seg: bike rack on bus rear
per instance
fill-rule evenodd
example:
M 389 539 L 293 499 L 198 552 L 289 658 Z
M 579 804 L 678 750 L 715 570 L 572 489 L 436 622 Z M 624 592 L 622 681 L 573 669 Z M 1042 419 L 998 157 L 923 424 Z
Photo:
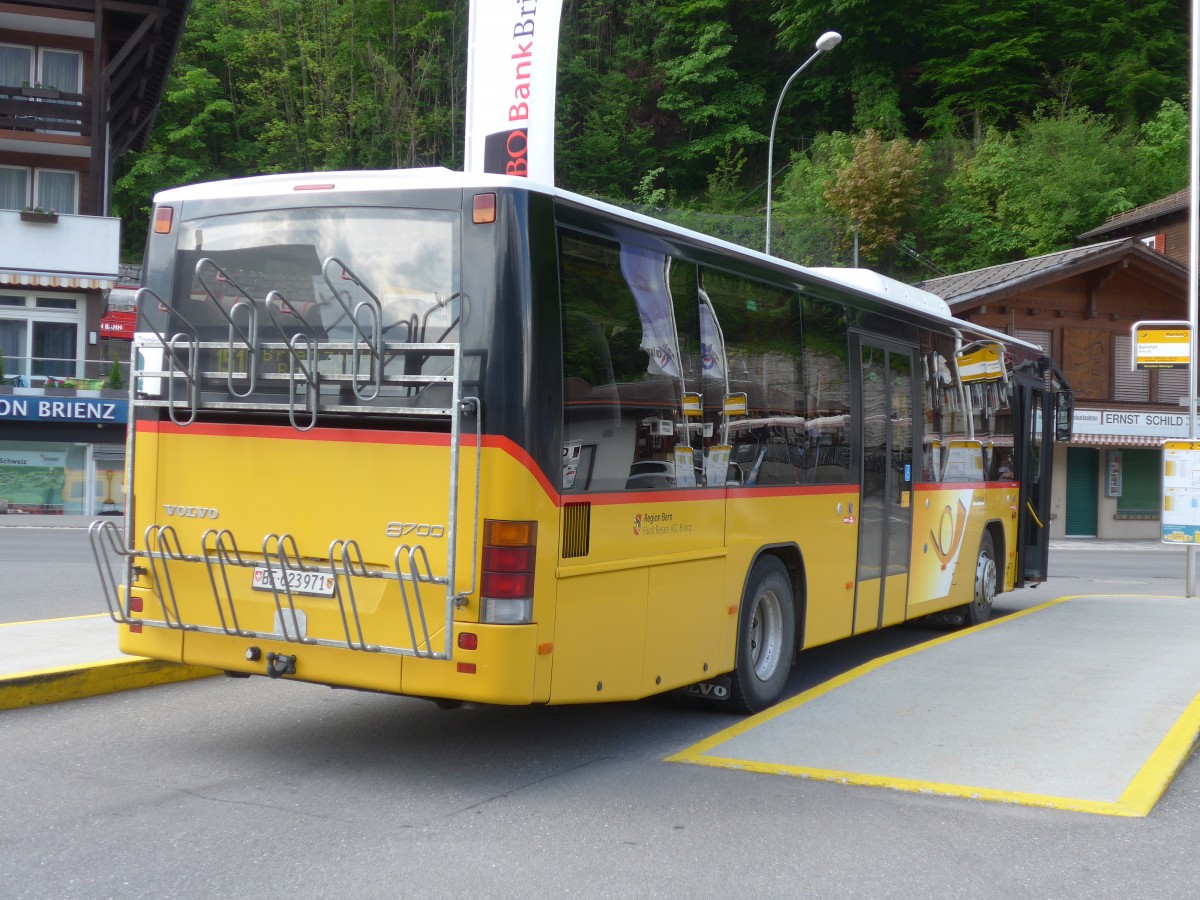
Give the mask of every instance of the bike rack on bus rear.
M 245 557 L 230 531 L 211 529 L 203 533 L 200 554 L 185 554 L 173 525 L 150 525 L 145 531 L 145 550 L 129 550 L 116 523 L 106 520 L 93 523 L 89 531 L 94 556 L 102 577 L 102 589 L 110 617 L 117 623 L 250 638 L 282 640 L 293 643 L 435 659 L 452 659 L 453 612 L 458 598 L 447 577 L 433 575 L 427 551 L 420 545 L 402 544 L 395 548 L 391 570 L 366 565 L 357 541 L 338 539 L 331 542 L 327 558 L 318 561 L 301 555 L 293 535 L 269 534 L 263 540 L 261 555 Z M 404 647 L 366 640 L 355 592 L 355 581 L 375 579 L 397 582 L 409 641 Z M 339 611 L 343 632 L 342 638 L 309 637 L 288 576 L 289 571 L 333 577 L 333 598 Z M 275 632 L 249 630 L 241 624 L 229 571 L 263 566 L 282 572 L 282 577 L 268 579 L 276 611 Z M 201 625 L 184 621 L 174 585 L 180 565 L 204 565 L 220 626 Z M 446 589 L 445 646 L 439 650 L 434 645 L 422 592 L 423 586 L 440 586 Z M 159 608 L 138 616 L 129 611 L 128 585 L 136 569 L 151 575 Z M 118 577 L 116 559 L 125 561 L 125 593 Z
M 420 543 L 395 546 L 390 568 L 366 564 L 358 540 L 336 537 L 321 557 L 304 552 L 289 532 L 270 533 L 261 539 L 261 550 L 251 557 L 228 529 L 205 531 L 198 552 L 186 552 L 173 525 L 150 524 L 143 532 L 143 549 L 135 549 L 112 521 L 94 522 L 88 532 L 110 618 L 120 624 L 202 632 L 437 659 L 453 658 L 453 614 L 474 590 L 478 555 L 480 469 L 482 441 L 480 400 L 463 394 L 462 344 L 410 340 L 425 331 L 414 322 L 406 323 L 406 342 L 383 341 L 379 301 L 342 262 L 330 257 L 322 272 L 355 330 L 353 341 L 322 342 L 284 294 L 272 290 L 263 304 L 281 341 L 259 340 L 259 320 L 253 300 L 210 258 L 197 261 L 197 280 L 229 325 L 226 341 L 201 341 L 198 330 L 175 309 L 169 313 L 179 328 L 169 337 L 148 325 L 155 339 L 140 341 L 143 362 L 131 379 L 132 406 L 165 408 L 173 423 L 184 428 L 195 421 L 199 409 L 276 412 L 283 407 L 293 429 L 312 430 L 322 412 L 449 419 L 450 428 L 449 508 L 446 521 L 447 551 L 446 575 L 433 575 L 428 551 Z M 354 585 L 379 579 L 397 582 L 409 644 L 367 639 Z M 251 631 L 241 625 L 229 571 L 257 567 L 280 571 L 283 585 L 268 577 L 276 611 L 275 632 Z M 329 575 L 343 630 L 340 638 L 308 636 L 287 574 Z M 456 588 L 462 416 L 475 416 L 475 465 L 472 513 L 471 583 L 464 591 Z M 219 626 L 184 622 L 174 584 L 180 565 L 204 565 Z M 445 407 L 389 406 L 376 403 L 322 404 L 322 384 L 346 385 L 358 401 L 377 401 L 386 386 L 412 396 L 435 384 L 450 387 L 451 402 Z M 144 573 L 150 575 L 160 609 L 135 616 L 129 609 L 133 580 Z M 426 602 L 430 587 L 444 589 L 444 646 L 434 648 Z M 352 307 L 339 292 L 329 271 L 335 263 L 369 298 Z M 432 375 L 404 372 L 406 359 L 446 357 L 450 371 Z M 142 288 L 135 299 L 146 324 L 167 306 L 151 289 Z M 279 351 L 288 358 L 288 372 L 264 372 L 252 360 L 262 351 Z M 224 308 L 203 274 L 211 270 L 240 296 L 230 309 Z M 260 385 L 287 381 L 286 403 L 252 397 Z M 225 361 L 223 370 L 200 370 L 204 350 Z M 279 314 L 294 316 L 297 331 L 289 338 Z M 320 370 L 322 354 L 326 363 L 342 360 L 342 372 Z M 148 368 L 156 353 L 160 368 Z M 224 394 L 211 388 L 223 380 Z M 239 357 L 247 362 L 242 370 L 235 366 Z M 152 301 L 158 309 L 142 307 Z

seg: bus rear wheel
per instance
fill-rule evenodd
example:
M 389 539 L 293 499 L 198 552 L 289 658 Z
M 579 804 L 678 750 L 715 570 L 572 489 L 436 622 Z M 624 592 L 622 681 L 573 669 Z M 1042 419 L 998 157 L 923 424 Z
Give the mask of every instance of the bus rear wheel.
M 972 601 L 964 607 L 964 625 L 968 627 L 981 624 L 989 620 L 998 585 L 998 570 L 995 559 L 994 543 L 990 533 L 985 531 L 981 540 L 976 563 Z
M 740 610 L 735 666 L 731 679 L 730 699 L 733 706 L 742 712 L 757 712 L 775 703 L 783 691 L 790 671 L 795 640 L 796 616 L 791 580 L 787 570 L 777 557 L 765 556 L 755 563 L 748 579 Z

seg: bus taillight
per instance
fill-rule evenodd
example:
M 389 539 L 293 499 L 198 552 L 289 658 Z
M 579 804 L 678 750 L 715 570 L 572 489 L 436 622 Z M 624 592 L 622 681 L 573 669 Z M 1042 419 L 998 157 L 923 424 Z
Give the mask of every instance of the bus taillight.
M 502 624 L 529 624 L 532 620 L 534 574 L 536 554 L 536 522 L 486 520 L 484 530 L 483 569 L 480 585 L 481 603 L 480 620 L 485 623 Z

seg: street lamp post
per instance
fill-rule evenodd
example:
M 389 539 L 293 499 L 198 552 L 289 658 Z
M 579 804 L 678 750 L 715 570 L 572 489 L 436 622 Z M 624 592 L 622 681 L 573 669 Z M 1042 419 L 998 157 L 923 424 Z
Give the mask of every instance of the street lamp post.
M 784 96 L 792 83 L 821 53 L 831 50 L 841 42 L 841 34 L 830 31 L 821 35 L 815 43 L 816 50 L 789 78 L 780 93 L 773 117 L 769 136 L 767 186 L 765 254 L 770 255 L 771 233 L 771 215 L 774 137 L 778 119 Z

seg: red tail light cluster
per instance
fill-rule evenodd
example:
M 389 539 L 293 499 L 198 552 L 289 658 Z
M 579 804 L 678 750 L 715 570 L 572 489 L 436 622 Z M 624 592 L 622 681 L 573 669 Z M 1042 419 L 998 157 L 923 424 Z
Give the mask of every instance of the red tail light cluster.
M 481 607 L 480 621 L 497 624 L 527 624 L 532 622 L 533 596 L 536 549 L 537 523 L 532 521 L 515 521 L 485 520 L 484 527 L 483 569 L 480 585 Z

